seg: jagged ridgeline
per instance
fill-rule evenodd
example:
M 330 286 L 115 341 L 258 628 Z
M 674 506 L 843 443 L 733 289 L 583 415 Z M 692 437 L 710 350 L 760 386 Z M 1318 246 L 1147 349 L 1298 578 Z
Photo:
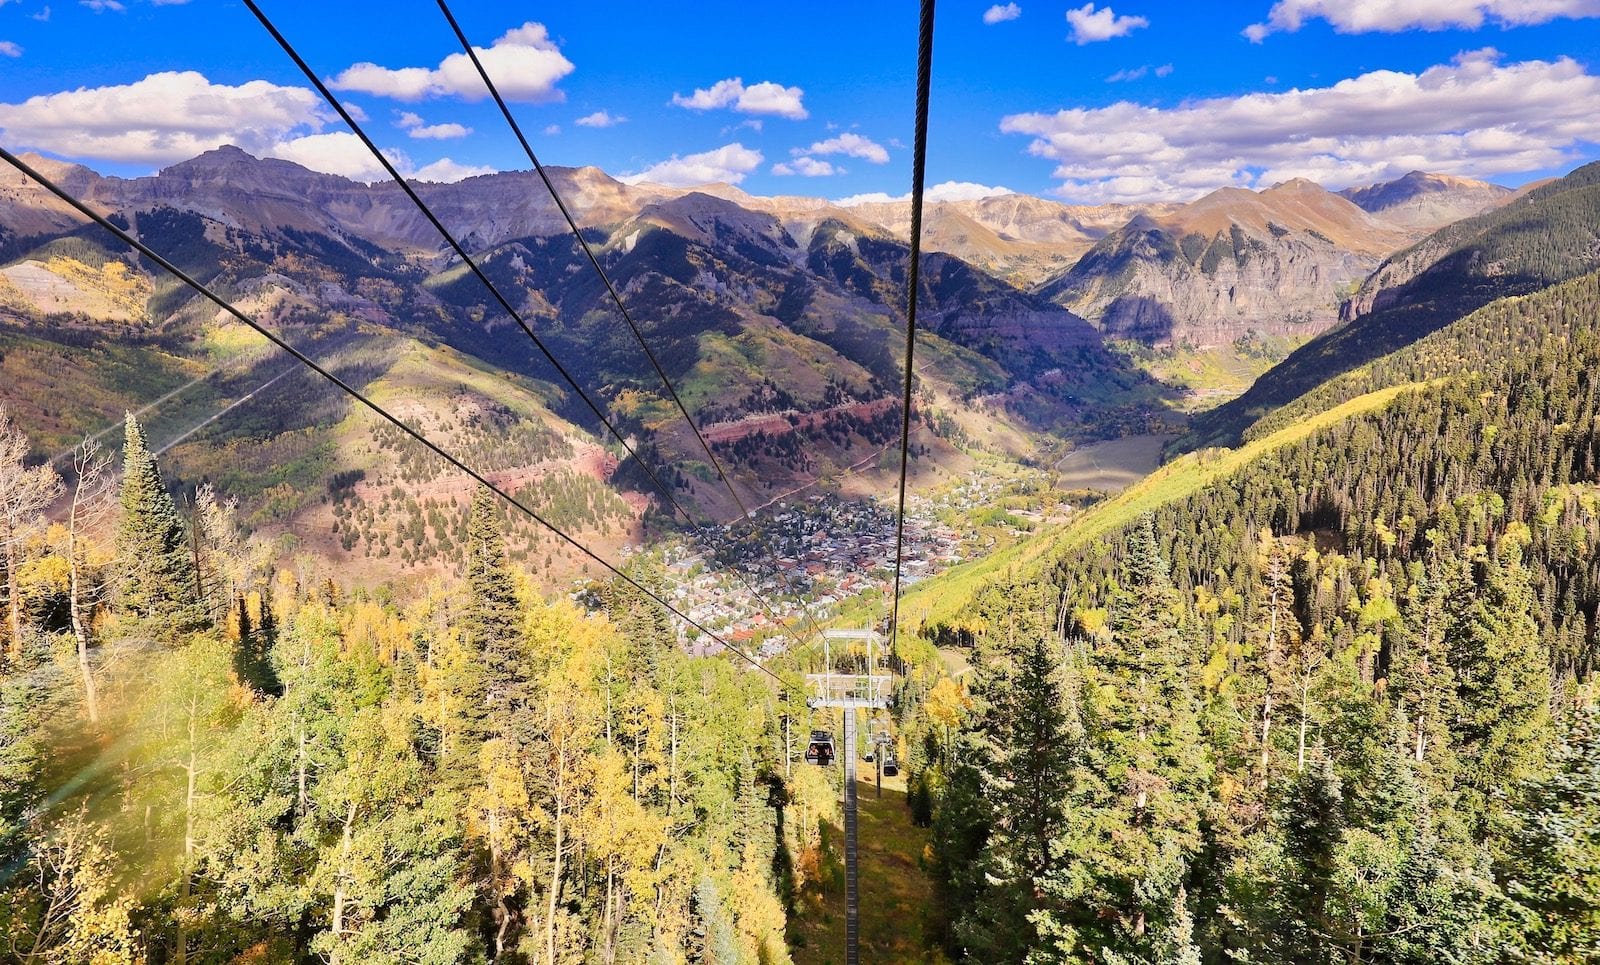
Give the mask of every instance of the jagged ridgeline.
M 1312 419 L 1321 407 L 1399 388 L 1398 396 L 1272 449 L 1192 494 L 1155 502 L 1151 514 L 1078 544 L 1030 575 L 998 580 L 978 592 L 967 621 L 973 635 L 972 707 L 957 739 L 929 723 L 918 761 L 948 907 L 955 909 L 947 944 L 981 961 L 1093 961 L 1105 950 L 1132 961 L 1588 961 L 1600 942 L 1600 739 L 1594 714 L 1600 572 L 1600 276 L 1587 275 L 1525 297 L 1503 299 L 1301 400 L 1284 424 Z
M 1420 242 L 1387 258 L 1342 307 L 1342 324 L 1295 351 L 1238 398 L 1197 416 L 1183 447 L 1234 443 L 1252 422 L 1333 377 L 1400 348 L 1501 297 L 1525 294 L 1600 268 L 1600 163 L 1582 166 L 1562 178 L 1536 188 L 1498 208 L 1449 225 Z
M 225 147 L 136 180 L 100 176 L 84 167 L 35 158 L 44 170 L 421 431 L 607 550 L 641 541 L 656 523 L 647 506 L 671 512 L 646 471 L 607 431 L 479 281 L 392 185 L 366 185 Z M 0 371 L 14 415 L 39 448 L 54 452 L 159 398 L 145 422 L 157 449 L 204 421 L 167 459 L 172 478 L 209 481 L 236 497 L 249 525 L 295 535 L 308 549 L 353 567 L 359 578 L 421 577 L 462 559 L 468 490 L 444 464 L 279 357 L 172 278 L 135 258 L 17 174 L 0 186 Z M 750 503 L 865 465 L 896 440 L 907 246 L 887 230 L 833 206 L 793 211 L 774 201 L 622 184 L 595 169 L 556 169 L 553 174 L 659 361 Z M 1167 390 L 1110 350 L 1083 319 L 950 254 L 931 253 L 926 260 L 916 453 L 959 468 L 966 448 L 1020 460 L 1042 434 L 1108 436 L 1160 422 Z M 678 499 L 700 517 L 726 517 L 737 509 L 536 177 L 514 172 L 418 189 L 516 309 Z M 529 523 L 508 520 L 511 554 L 559 581 L 581 566 Z

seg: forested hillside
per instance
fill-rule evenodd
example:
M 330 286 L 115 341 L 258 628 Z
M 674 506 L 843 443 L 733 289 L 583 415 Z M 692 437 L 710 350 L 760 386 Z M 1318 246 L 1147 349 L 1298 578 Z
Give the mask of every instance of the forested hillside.
M 991 585 L 980 596 L 971 674 L 920 704 L 912 796 L 933 828 L 934 865 L 954 918 L 945 939 L 950 952 L 981 962 L 1590 962 L 1600 955 L 1600 727 L 1595 708 L 1596 616 L 1600 586 L 1600 287 L 1593 275 L 1527 298 L 1502 301 L 1327 391 L 1318 405 L 1399 380 L 1434 380 L 1379 409 L 1327 427 L 1056 561 L 1043 578 Z
M 500 514 L 484 490 L 471 506 L 461 569 L 410 597 L 302 577 L 302 565 L 236 526 L 234 504 L 205 487 L 181 516 L 135 419 L 127 418 L 121 475 L 94 444 L 78 452 L 68 482 L 35 461 L 23 436 L 0 408 L 0 500 L 7 597 L 0 693 L 0 961 L 24 963 L 197 963 L 786 962 L 786 907 L 838 791 L 817 769 L 790 773 L 775 689 L 727 660 L 686 657 L 658 608 L 621 584 L 596 586 L 591 609 L 541 599 L 507 558 Z

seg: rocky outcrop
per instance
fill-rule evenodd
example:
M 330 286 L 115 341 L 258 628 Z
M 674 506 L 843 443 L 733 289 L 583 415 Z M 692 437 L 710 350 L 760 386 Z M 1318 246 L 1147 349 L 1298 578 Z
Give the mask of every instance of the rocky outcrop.
M 1504 203 L 1515 194 L 1512 189 L 1482 181 L 1446 175 L 1413 171 L 1400 178 L 1367 186 L 1346 189 L 1339 193 L 1367 212 L 1387 223 L 1414 229 L 1433 230 Z
M 1185 344 L 1198 348 L 1224 347 L 1249 331 L 1292 336 L 1311 336 L 1337 322 L 1340 302 L 1389 252 L 1410 240 L 1407 233 L 1376 222 L 1354 204 L 1307 181 L 1294 180 L 1260 192 L 1226 188 L 1158 218 L 1143 214 L 1101 240 L 1074 267 L 1040 288 L 1041 293 L 1097 324 L 1104 333 L 1153 345 Z

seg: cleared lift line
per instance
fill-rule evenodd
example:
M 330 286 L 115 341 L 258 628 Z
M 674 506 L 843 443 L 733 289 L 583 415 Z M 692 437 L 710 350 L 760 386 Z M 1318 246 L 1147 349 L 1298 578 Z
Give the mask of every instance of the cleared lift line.
M 599 556 L 583 544 L 458 458 L 391 413 L 208 287 L 188 274 L 144 243 L 110 221 L 5 148 L 0 146 L 0 158 L 195 291 L 333 385 L 525 515 L 550 531 L 563 541 L 655 603 L 777 683 L 782 690 L 798 689 L 751 656 L 677 608 L 658 594 Z
M 570 372 L 557 359 L 524 318 L 486 274 L 455 236 L 440 220 L 343 105 L 332 93 L 294 47 L 253 0 L 245 0 L 245 4 L 293 62 L 386 171 L 391 178 L 493 296 L 505 312 L 512 317 L 562 378 L 580 397 L 603 425 L 642 469 L 655 487 L 672 507 L 707 543 L 711 542 L 702 527 L 682 505 L 659 476 L 625 438 Z M 776 609 L 737 567 L 729 567 L 730 571 L 760 603 L 768 618 L 775 626 L 782 627 L 784 622 L 776 616 Z M 664 380 L 666 376 L 644 342 L 632 319 L 624 313 L 625 318 Z M 579 240 L 598 270 L 599 266 L 580 233 Z M 801 611 L 817 633 L 814 620 L 803 606 Z M 706 452 L 721 475 L 721 468 L 707 446 Z M 743 504 L 729 483 L 729 491 L 743 511 Z M 690 426 L 705 445 L 699 430 L 690 419 Z M 667 381 L 668 390 L 676 401 L 678 396 Z M 616 292 L 607 278 L 606 284 L 616 298 Z M 568 221 L 576 232 L 576 225 L 568 214 Z M 566 214 L 566 210 L 557 197 L 557 203 Z M 499 101 L 499 93 L 490 88 Z M 554 197 L 555 188 L 550 189 Z

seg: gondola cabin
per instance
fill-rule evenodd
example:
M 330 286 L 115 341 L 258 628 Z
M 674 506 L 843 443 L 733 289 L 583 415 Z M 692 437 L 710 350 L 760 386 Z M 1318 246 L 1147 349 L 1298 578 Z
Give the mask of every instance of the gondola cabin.
M 813 730 L 804 755 L 806 762 L 820 766 L 830 766 L 835 756 L 834 746 L 831 732 L 826 730 Z
M 887 777 L 893 777 L 898 775 L 899 771 L 898 760 L 893 754 L 886 754 L 884 758 L 882 774 Z

